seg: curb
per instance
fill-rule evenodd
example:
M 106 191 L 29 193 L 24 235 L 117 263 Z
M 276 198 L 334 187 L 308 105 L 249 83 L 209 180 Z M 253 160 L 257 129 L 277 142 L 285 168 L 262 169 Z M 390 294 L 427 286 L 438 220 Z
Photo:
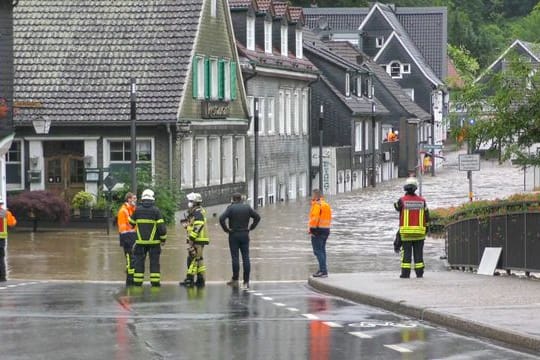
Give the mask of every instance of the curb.
M 473 321 L 453 315 L 449 315 L 429 308 L 424 308 L 407 304 L 389 299 L 355 291 L 348 290 L 344 288 L 331 285 L 322 280 L 315 279 L 310 277 L 307 282 L 313 288 L 323 292 L 356 302 L 384 309 L 393 312 L 416 318 L 423 321 L 427 321 L 438 325 L 454 329 L 458 331 L 497 341 L 502 342 L 512 347 L 527 351 L 540 352 L 540 338 L 512 331 Z

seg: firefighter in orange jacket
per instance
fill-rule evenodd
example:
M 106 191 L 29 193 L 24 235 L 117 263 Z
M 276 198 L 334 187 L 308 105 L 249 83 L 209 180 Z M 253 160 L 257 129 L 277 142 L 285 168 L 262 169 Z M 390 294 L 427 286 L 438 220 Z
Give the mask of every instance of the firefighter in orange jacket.
M 133 261 L 133 249 L 136 239 L 136 233 L 134 227 L 129 221 L 129 219 L 133 214 L 136 208 L 137 197 L 133 193 L 129 192 L 125 195 L 125 203 L 120 208 L 118 212 L 117 221 L 120 245 L 124 250 L 124 254 L 126 262 L 126 285 L 132 285 L 133 283 L 134 268 Z
M 400 278 L 409 278 L 411 271 L 411 259 L 414 254 L 414 267 L 416 275 L 419 279 L 423 277 L 425 266 L 423 260 L 423 249 L 429 215 L 425 199 L 415 193 L 418 186 L 416 178 L 411 177 L 406 180 L 404 187 L 405 195 L 400 198 L 394 205 L 395 209 L 400 212 L 400 217 L 399 234 L 401 238 L 402 249 L 401 268 L 401 273 Z
M 312 203 L 310 211 L 309 224 L 309 229 L 308 231 L 311 235 L 311 239 L 313 251 L 318 261 L 319 267 L 318 271 L 311 276 L 316 277 L 327 277 L 328 275 L 326 259 L 326 242 L 329 235 L 332 216 L 331 206 L 325 201 L 318 189 L 314 189 L 312 192 Z
M 3 208 L 4 202 L 0 197 L 0 282 L 5 282 L 7 273 L 6 272 L 5 254 L 6 242 L 8 234 L 8 227 L 12 227 L 16 225 L 17 222 L 16 219 L 11 212 L 7 209 Z

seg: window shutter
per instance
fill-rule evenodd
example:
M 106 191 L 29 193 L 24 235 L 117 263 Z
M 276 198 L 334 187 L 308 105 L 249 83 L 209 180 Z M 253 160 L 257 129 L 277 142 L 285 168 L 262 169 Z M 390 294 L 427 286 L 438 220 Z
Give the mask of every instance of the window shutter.
M 236 100 L 237 96 L 237 80 L 236 75 L 237 77 L 236 68 L 236 62 L 232 61 L 231 60 L 230 67 L 230 84 L 231 96 L 231 100 Z
M 198 57 L 194 55 L 192 62 L 192 94 L 193 98 L 197 98 L 198 96 Z
M 220 58 L 218 65 L 218 97 L 220 100 L 224 99 L 225 95 L 225 60 L 221 59 Z
M 211 95 L 211 77 L 210 60 L 209 58 L 205 58 L 204 65 L 205 63 L 205 90 L 204 94 L 206 99 L 210 99 Z

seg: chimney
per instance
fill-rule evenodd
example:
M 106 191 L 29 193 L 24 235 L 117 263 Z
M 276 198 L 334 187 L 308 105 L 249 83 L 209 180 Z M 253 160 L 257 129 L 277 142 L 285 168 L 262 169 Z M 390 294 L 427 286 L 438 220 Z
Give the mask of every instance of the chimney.
M 317 2 L 317 0 L 312 0 L 310 6 L 312 8 L 316 8 L 318 7 Z

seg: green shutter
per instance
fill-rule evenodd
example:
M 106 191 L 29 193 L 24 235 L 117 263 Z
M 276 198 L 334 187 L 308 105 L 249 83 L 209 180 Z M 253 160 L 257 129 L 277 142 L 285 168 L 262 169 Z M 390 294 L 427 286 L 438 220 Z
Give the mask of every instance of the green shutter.
M 196 56 L 193 57 L 192 72 L 192 94 L 193 98 L 197 98 L 198 96 L 198 62 L 199 58 Z
M 225 94 L 225 60 L 221 59 L 220 58 L 218 65 L 218 98 L 223 101 Z
M 236 74 L 237 76 L 236 69 L 236 62 L 232 61 L 231 61 L 230 66 L 230 88 L 231 100 L 236 100 L 237 96 L 237 79 Z
M 205 58 L 204 65 L 205 63 L 205 97 L 206 99 L 210 99 L 211 95 L 211 77 L 210 60 L 209 58 Z

